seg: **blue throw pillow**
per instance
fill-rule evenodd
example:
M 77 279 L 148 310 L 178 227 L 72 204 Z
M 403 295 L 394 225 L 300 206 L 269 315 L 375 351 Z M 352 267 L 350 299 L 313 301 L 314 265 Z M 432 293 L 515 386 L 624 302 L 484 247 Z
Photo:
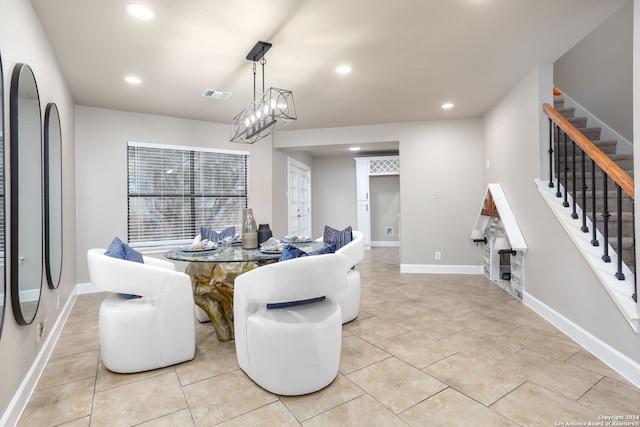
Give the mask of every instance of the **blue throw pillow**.
M 206 239 L 215 242 L 223 239 L 226 237 L 234 237 L 236 233 L 235 226 L 231 226 L 223 230 L 219 233 L 212 229 L 208 227 L 201 227 L 200 235 L 202 240 Z
M 352 227 L 350 226 L 340 231 L 332 228 L 325 225 L 323 239 L 324 243 L 328 244 L 335 243 L 336 245 L 336 250 L 337 250 L 349 243 L 353 240 L 352 231 Z
M 119 259 L 131 261 L 140 263 L 144 263 L 144 260 L 142 254 L 123 242 L 116 236 L 111 243 L 105 253 L 105 255 Z M 126 299 L 141 298 L 141 296 L 132 294 L 118 294 L 122 297 Z
M 307 253 L 292 245 L 285 245 L 279 261 L 282 261 L 301 257 L 335 253 L 335 244 L 331 244 L 315 251 Z M 324 300 L 325 296 L 318 297 L 309 299 L 286 302 L 278 303 L 271 303 L 267 304 L 267 309 L 272 309 L 283 308 L 300 305 L 312 303 Z
M 317 255 L 335 253 L 336 248 L 336 244 L 331 244 L 310 253 L 304 251 L 295 246 L 287 244 L 283 248 L 282 253 L 278 262 L 301 257 Z

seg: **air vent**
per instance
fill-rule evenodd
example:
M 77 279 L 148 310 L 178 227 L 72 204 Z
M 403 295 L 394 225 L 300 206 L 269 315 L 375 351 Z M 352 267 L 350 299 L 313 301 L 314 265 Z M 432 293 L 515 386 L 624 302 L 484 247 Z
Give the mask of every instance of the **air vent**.
M 216 90 L 206 89 L 202 95 L 204 97 L 212 98 L 220 100 L 225 100 L 229 98 L 232 94 L 229 92 L 225 92 Z

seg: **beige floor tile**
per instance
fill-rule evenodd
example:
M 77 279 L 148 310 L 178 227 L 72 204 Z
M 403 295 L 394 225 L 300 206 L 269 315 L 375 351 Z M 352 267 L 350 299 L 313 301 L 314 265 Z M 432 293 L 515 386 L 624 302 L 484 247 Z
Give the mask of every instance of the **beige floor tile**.
M 252 381 L 240 370 L 238 370 L 182 387 L 187 400 L 196 426 L 210 426 L 237 417 L 278 400 L 277 396 L 262 389 Z
M 328 386 L 317 392 L 301 396 L 280 396 L 281 400 L 288 409 L 299 421 L 303 421 L 358 397 L 364 394 L 363 390 L 340 373 L 335 380 Z
M 94 332 L 94 333 L 98 331 L 98 313 L 85 316 L 77 316 L 72 318 L 68 318 L 63 330 L 61 333 L 61 336 L 73 335 L 78 334 L 89 332 Z
M 96 392 L 104 391 L 116 387 L 118 387 L 136 382 L 153 377 L 167 374 L 175 370 L 173 366 L 165 367 L 165 368 L 135 373 L 122 374 L 109 371 L 101 361 L 98 365 L 96 380 Z
M 518 344 L 530 350 L 564 361 L 571 357 L 581 350 L 580 346 L 568 338 L 555 335 L 544 335 L 531 328 L 526 326 L 522 326 L 504 335 L 505 339 Z
M 598 413 L 580 404 L 537 385 L 528 382 L 490 407 L 490 408 L 523 426 L 532 427 L 548 427 L 572 421 L 581 423 L 598 422 Z
M 577 400 L 595 384 L 602 378 L 602 376 L 592 372 L 558 360 L 552 357 L 547 356 L 525 349 L 519 352 L 502 361 L 500 365 L 505 368 L 519 373 L 530 381 L 573 400 Z
M 577 401 L 597 411 L 610 415 L 633 415 L 640 416 L 640 389 L 628 383 L 622 383 L 609 378 L 604 378 Z M 640 425 L 640 419 L 636 419 L 637 425 Z
M 195 425 L 192 419 L 189 409 L 185 409 L 148 421 L 138 425 L 140 427 L 194 427 Z
M 377 346 L 407 363 L 419 369 L 423 368 L 439 361 L 456 353 L 457 349 L 445 342 L 441 342 L 430 339 L 421 331 L 417 331 L 404 334 L 394 338 L 377 343 Z
M 568 363 L 583 368 L 626 384 L 630 384 L 628 380 L 588 351 L 584 349 L 565 361 Z
M 145 379 L 96 393 L 95 396 L 91 423 L 92 427 L 106 426 L 110 427 L 123 426 L 129 426 L 155 419 L 188 407 L 175 372 L 170 372 L 165 374 Z
M 519 326 L 512 323 L 504 321 L 497 317 L 476 311 L 471 312 L 452 320 L 453 323 L 459 324 L 473 330 L 481 332 L 488 335 L 499 336 L 503 335 L 517 328 Z
M 51 426 L 77 420 L 81 418 L 92 414 L 92 403 L 94 396 L 94 390 L 95 378 L 89 378 L 34 392 L 19 422 L 18 426 L 30 427 Z
M 354 335 L 352 335 L 344 338 L 343 337 L 339 372 L 345 375 L 356 370 L 372 364 L 392 356 L 390 354 Z
M 82 333 L 70 335 L 61 335 L 59 338 L 51 355 L 52 358 L 55 358 L 77 353 L 99 349 L 98 330 L 96 329 Z
M 494 365 L 478 359 L 473 358 L 463 353 L 456 354 L 424 369 L 425 372 L 470 397 L 488 406 L 515 389 L 525 382 L 525 378 L 514 371 L 506 369 L 499 365 Z
M 391 411 L 368 395 L 365 395 L 360 397 L 321 414 L 302 423 L 306 427 L 348 426 L 351 427 L 391 427 L 398 426 L 407 427 L 405 423 L 397 417 Z
M 419 331 L 428 338 L 434 340 L 438 340 L 461 331 L 467 327 L 451 322 L 438 319 L 430 315 L 426 315 L 422 314 L 397 323 L 398 325 L 409 330 L 415 331 Z
M 37 390 L 44 389 L 59 385 L 76 381 L 82 379 L 91 378 L 95 378 L 97 370 L 99 352 L 95 350 L 49 359 L 45 369 L 37 384 Z
M 347 331 L 371 343 L 376 343 L 385 339 L 400 335 L 407 332 L 408 330 L 392 323 L 375 317 L 365 319 L 356 321 L 347 324 L 342 327 L 347 330 Z
M 195 357 L 191 362 L 178 365 L 175 368 L 178 375 L 183 386 L 189 384 L 239 369 L 235 349 L 234 341 L 222 342 L 218 342 L 213 333 L 213 338 L 218 343 L 207 347 L 198 343 Z
M 397 414 L 425 399 L 446 388 L 446 385 L 412 366 L 395 358 L 390 358 L 347 375 L 349 379 L 378 401 Z
M 280 401 L 277 401 L 249 412 L 217 425 L 219 427 L 237 427 L 260 426 L 265 425 L 283 427 L 293 427 L 301 425 Z
M 494 364 L 522 349 L 522 346 L 507 340 L 501 337 L 496 337 L 469 329 L 467 329 L 439 340 L 439 343 L 448 346 L 456 351 L 464 353 L 476 359 L 482 360 Z
M 401 322 L 421 314 L 420 310 L 414 308 L 405 301 L 399 302 L 392 302 L 387 301 L 376 304 L 372 304 L 367 307 L 367 311 L 376 317 L 380 319 L 395 323 Z
M 517 427 L 517 424 L 483 405 L 451 388 L 447 389 L 403 412 L 400 416 L 410 425 L 416 427 L 438 427 L 461 426 L 488 427 Z
M 60 424 L 59 427 L 89 427 L 91 418 L 90 416 L 86 416 L 66 423 Z

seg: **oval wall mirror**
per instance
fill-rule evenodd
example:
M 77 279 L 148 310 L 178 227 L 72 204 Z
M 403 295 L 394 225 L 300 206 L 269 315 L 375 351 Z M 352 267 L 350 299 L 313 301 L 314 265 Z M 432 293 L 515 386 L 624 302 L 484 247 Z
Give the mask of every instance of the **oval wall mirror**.
M 48 285 L 52 289 L 56 289 L 59 285 L 61 276 L 63 247 L 62 242 L 62 144 L 60 120 L 57 105 L 50 102 L 45 109 L 44 124 L 44 218 L 45 268 Z
M 10 88 L 10 223 L 11 230 L 10 253 L 10 277 L 12 308 L 18 324 L 24 325 L 32 323 L 39 305 L 43 273 L 43 250 L 42 237 L 43 219 L 42 140 L 41 109 L 36 81 L 30 66 L 18 63 L 13 70 Z
M 4 110 L 3 112 L 4 104 L 3 90 L 4 86 L 3 73 L 1 57 L 0 58 L 0 266 L 1 264 L 0 273 L 0 336 L 2 331 L 6 299 L 5 262 L 5 205 L 4 152 Z

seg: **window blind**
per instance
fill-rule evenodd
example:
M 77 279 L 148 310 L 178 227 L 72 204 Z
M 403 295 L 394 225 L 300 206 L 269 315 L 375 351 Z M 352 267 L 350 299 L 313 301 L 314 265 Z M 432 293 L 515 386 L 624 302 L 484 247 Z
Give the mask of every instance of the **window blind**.
M 218 231 L 234 225 L 238 231 L 242 223 L 242 210 L 247 207 L 247 174 L 248 152 L 242 152 L 128 142 L 127 152 L 128 168 L 128 242 L 133 246 L 152 246 L 190 242 L 200 231 L 200 227 L 206 226 Z

